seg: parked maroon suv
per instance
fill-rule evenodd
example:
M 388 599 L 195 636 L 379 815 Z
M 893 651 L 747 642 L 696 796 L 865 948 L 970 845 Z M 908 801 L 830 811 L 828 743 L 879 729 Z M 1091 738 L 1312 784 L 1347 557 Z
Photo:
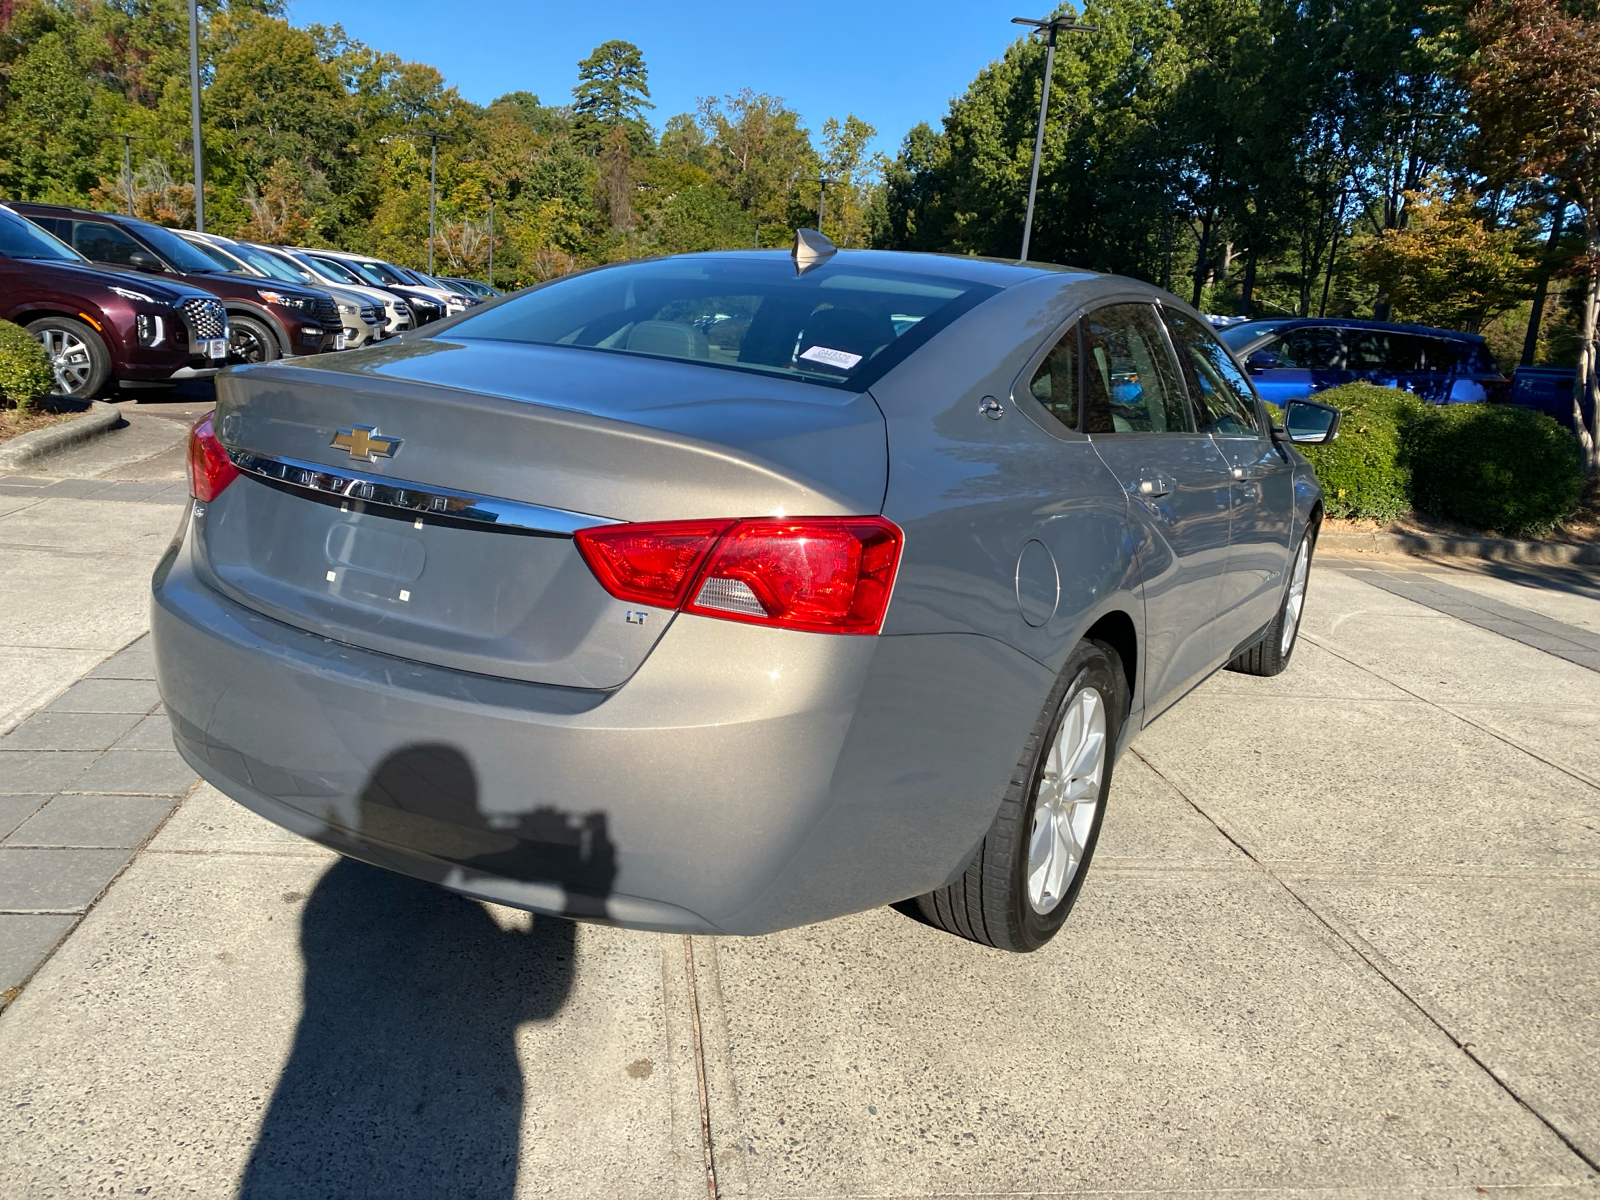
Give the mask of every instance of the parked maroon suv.
M 29 218 L 95 262 L 180 280 L 221 297 L 229 317 L 230 361 L 257 362 L 334 350 L 342 340 L 343 326 L 334 300 L 327 294 L 304 286 L 264 280 L 245 274 L 235 274 L 164 227 L 127 217 L 59 206 L 12 201 L 8 207 Z
M 157 386 L 215 374 L 226 361 L 228 322 L 221 300 L 183 282 L 98 267 L 35 225 L 0 206 L 0 318 L 24 326 L 44 344 L 53 362 L 58 392 L 86 399 L 96 397 L 113 378 L 126 386 Z

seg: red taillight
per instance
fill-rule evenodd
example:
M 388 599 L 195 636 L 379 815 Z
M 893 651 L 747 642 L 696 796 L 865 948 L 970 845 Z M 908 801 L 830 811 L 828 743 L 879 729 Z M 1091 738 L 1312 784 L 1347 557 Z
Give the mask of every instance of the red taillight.
M 227 452 L 215 435 L 212 414 L 208 414 L 191 429 L 188 447 L 188 460 L 191 496 L 200 501 L 212 501 L 240 475 Z
M 696 573 L 719 536 L 731 526 L 731 521 L 710 522 L 671 522 L 612 525 L 580 530 L 575 536 L 578 548 L 603 587 L 615 597 L 661 607 L 680 608 Z
M 607 591 L 618 598 L 727 619 L 808 631 L 877 634 L 888 604 L 902 541 L 900 529 L 881 517 L 815 518 L 696 521 L 607 526 L 580 531 L 575 537 L 581 553 Z

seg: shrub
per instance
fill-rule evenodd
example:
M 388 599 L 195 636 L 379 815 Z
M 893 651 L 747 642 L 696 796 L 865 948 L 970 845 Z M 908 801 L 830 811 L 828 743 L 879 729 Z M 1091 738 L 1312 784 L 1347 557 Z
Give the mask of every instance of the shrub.
M 27 408 L 32 401 L 49 393 L 55 385 L 55 377 L 49 357 L 38 340 L 25 330 L 10 322 L 0 321 L 0 398 L 13 404 L 20 410 Z
M 1509 405 L 1465 404 L 1423 408 L 1406 423 L 1404 435 L 1411 472 L 1411 499 L 1416 509 L 1512 537 L 1543 536 L 1575 511 L 1580 499 L 1583 477 L 1581 452 L 1577 440 L 1552 418 L 1532 410 Z
M 1390 522 L 1412 507 L 1402 431 L 1414 414 L 1426 407 L 1408 393 L 1365 383 L 1351 383 L 1316 394 L 1316 399 L 1341 409 L 1340 435 L 1332 445 L 1299 447 L 1312 465 L 1323 488 L 1325 510 L 1329 516 Z

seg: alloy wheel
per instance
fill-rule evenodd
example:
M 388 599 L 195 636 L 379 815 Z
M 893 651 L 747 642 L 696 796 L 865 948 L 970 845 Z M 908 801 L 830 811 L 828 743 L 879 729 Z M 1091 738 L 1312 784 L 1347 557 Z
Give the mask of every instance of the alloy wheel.
M 1303 538 L 1297 553 L 1294 570 L 1285 604 L 1280 652 L 1280 656 L 1287 657 L 1294 642 L 1303 608 L 1309 568 L 1310 538 Z
M 94 373 L 93 356 L 87 344 L 76 334 L 67 329 L 48 328 L 39 331 L 37 335 L 50 358 L 57 386 L 61 393 L 67 395 L 76 394 L 88 384 Z
M 1106 714 L 1105 699 L 1096 688 L 1086 687 L 1071 699 L 1046 756 L 1037 791 L 1029 845 L 1026 881 L 1030 905 L 1041 915 L 1052 911 L 1067 893 L 1082 864 L 1088 836 L 1093 826 L 1107 759 Z
M 243 363 L 259 363 L 267 360 L 266 348 L 258 334 L 247 326 L 237 322 L 231 322 L 229 328 L 229 337 L 230 359 Z

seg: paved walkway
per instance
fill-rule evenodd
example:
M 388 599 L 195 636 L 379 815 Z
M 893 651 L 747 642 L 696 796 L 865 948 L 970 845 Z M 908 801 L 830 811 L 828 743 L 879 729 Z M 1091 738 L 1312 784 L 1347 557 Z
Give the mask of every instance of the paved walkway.
M 1596 577 L 1568 572 L 1522 577 L 1368 556 L 1318 566 L 1294 667 L 1276 681 L 1220 675 L 1140 738 L 1119 767 L 1099 856 L 1067 931 L 1031 957 L 985 952 L 885 909 L 757 939 L 687 939 L 568 924 L 472 902 L 338 858 L 274 828 L 201 785 L 130 860 L 131 849 L 173 802 L 174 777 L 111 799 L 97 785 L 169 751 L 139 742 L 153 697 L 140 677 L 142 600 L 114 584 L 99 608 L 107 632 L 61 644 L 82 667 L 37 685 L 35 709 L 0 746 L 0 786 L 54 754 L 61 766 L 22 824 L 63 831 L 0 845 L 0 880 L 6 856 L 97 853 L 117 879 L 0 1017 L 0 1195 L 406 1196 L 781 1197 L 1184 1195 L 1365 1196 L 1596 1195 L 1600 1151 L 1600 1023 L 1593 958 L 1600 934 L 1600 672 L 1490 627 L 1508 605 L 1579 633 L 1600 630 Z M 92 523 L 64 507 L 32 517 L 44 551 L 67 540 L 46 530 L 116 525 L 126 545 L 176 515 L 168 505 L 90 498 L 37 503 L 97 506 Z M 77 921 L 81 890 L 47 918 Z

